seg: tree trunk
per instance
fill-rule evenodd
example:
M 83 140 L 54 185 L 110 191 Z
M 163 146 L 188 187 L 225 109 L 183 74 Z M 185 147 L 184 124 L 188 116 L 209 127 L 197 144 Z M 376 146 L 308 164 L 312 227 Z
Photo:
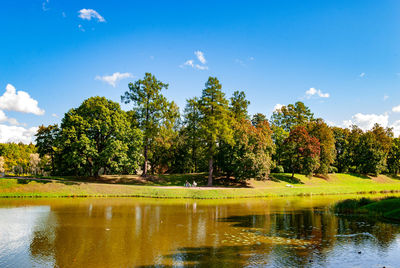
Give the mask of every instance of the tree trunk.
M 213 156 L 210 156 L 209 163 L 209 171 L 208 182 L 208 186 L 212 186 L 213 180 Z
M 147 176 L 148 158 L 148 146 L 146 142 L 146 145 L 144 147 L 144 165 L 143 170 L 142 177 L 146 177 Z

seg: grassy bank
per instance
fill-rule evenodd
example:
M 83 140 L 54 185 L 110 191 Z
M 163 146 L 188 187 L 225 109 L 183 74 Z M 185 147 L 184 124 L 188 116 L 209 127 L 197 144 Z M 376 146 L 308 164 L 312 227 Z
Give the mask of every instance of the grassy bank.
M 35 180 L 24 178 L 0 178 L 0 197 L 109 197 L 122 196 L 168 198 L 186 198 L 207 199 L 289 196 L 329 195 L 344 194 L 391 193 L 400 192 L 400 180 L 384 176 L 374 177 L 346 174 L 331 174 L 325 178 L 315 177 L 310 178 L 297 174 L 293 180 L 288 174 L 272 174 L 270 180 L 264 181 L 250 180 L 243 184 L 228 183 L 229 187 L 218 187 L 223 181 L 216 180 L 217 186 L 212 188 L 203 187 L 193 188 L 185 188 L 180 186 L 187 180 L 191 182 L 195 180 L 202 186 L 205 174 L 186 174 L 184 175 L 165 175 L 145 180 L 136 176 L 106 176 L 96 181 L 83 182 L 78 178 L 59 177 L 56 181 L 43 179 Z M 293 187 L 288 187 L 289 183 Z
M 390 198 L 386 198 L 378 200 L 373 200 L 368 198 L 356 199 L 349 199 L 342 201 L 335 205 L 335 210 L 337 213 L 352 214 L 362 214 L 380 217 L 392 221 L 400 221 L 400 198 L 388 197 Z

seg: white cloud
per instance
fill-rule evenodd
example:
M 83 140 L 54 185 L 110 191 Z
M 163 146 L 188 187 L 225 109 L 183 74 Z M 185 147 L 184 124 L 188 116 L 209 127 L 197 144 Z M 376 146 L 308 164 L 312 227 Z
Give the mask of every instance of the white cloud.
M 85 30 L 81 24 L 78 25 L 79 30 L 82 30 L 80 31 L 85 32 Z
M 54 114 L 53 112 L 52 117 L 59 118 L 59 117 L 55 112 Z
M 395 121 L 392 125 L 389 126 L 392 128 L 393 128 L 393 132 L 395 137 L 398 137 L 400 134 L 400 120 Z
M 0 142 L 3 143 L 12 142 L 16 142 L 16 143 L 20 142 L 28 144 L 29 143 L 34 142 L 34 135 L 36 134 L 38 127 L 26 128 L 18 126 L 11 126 L 0 124 Z
M 203 70 L 208 70 L 208 67 L 206 66 L 204 66 L 197 64 L 195 66 L 196 69 Z
M 348 127 L 352 125 L 356 125 L 365 131 L 371 129 L 374 125 L 376 123 L 386 128 L 388 125 L 389 115 L 386 113 L 382 115 L 372 114 L 366 114 L 358 113 L 353 116 L 351 120 L 347 120 L 343 121 L 343 126 Z
M 360 73 L 359 77 L 363 78 L 363 76 L 364 78 L 366 74 L 363 72 L 361 73 Z
M 207 62 L 204 56 L 204 53 L 201 51 L 195 51 L 194 53 L 199 61 L 203 64 L 207 64 L 205 63 Z
M 28 93 L 23 91 L 16 91 L 15 87 L 8 83 L 6 87 L 6 91 L 0 98 L 0 109 L 20 112 L 27 113 L 31 113 L 37 115 L 42 115 L 46 112 L 38 107 L 38 101 L 32 99 Z
M 85 20 L 91 20 L 93 18 L 98 20 L 98 22 L 105 22 L 104 16 L 103 18 L 97 11 L 96 11 L 92 9 L 81 9 L 80 11 L 79 9 L 79 13 L 78 17 Z
M 100 80 L 109 84 L 114 87 L 116 87 L 117 84 L 120 80 L 128 78 L 133 76 L 132 74 L 127 72 L 125 73 L 116 72 L 111 75 L 107 76 L 97 76 L 96 75 L 95 80 Z
M 310 89 L 306 91 L 306 96 L 307 98 L 311 98 L 312 96 L 316 96 L 322 98 L 329 98 L 330 96 L 330 94 L 328 93 L 323 93 L 319 88 L 318 90 L 314 88 L 310 88 Z
M 186 67 L 184 66 L 189 66 L 193 68 L 194 68 L 194 61 L 192 60 L 187 60 L 186 62 L 179 66 L 182 68 Z
M 275 105 L 273 109 L 274 113 L 276 111 L 280 111 L 281 109 L 284 105 L 278 103 L 278 104 Z
M 201 64 L 195 64 L 193 59 L 188 60 L 183 63 L 184 64 L 179 65 L 180 68 L 184 68 L 184 67 L 188 66 L 194 69 L 203 70 L 208 70 L 208 66 L 205 65 L 206 61 L 207 62 L 204 56 L 204 53 L 200 51 L 195 51 L 194 53 Z
M 397 106 L 396 106 L 392 108 L 392 112 L 399 113 L 400 111 L 400 105 L 399 105 Z
M 389 97 L 389 96 L 385 94 L 383 97 L 383 100 L 386 101 Z

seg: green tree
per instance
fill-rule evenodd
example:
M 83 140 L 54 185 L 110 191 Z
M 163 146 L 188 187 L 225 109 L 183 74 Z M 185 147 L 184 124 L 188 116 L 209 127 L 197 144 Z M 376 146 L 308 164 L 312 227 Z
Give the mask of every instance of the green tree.
M 120 98 L 125 104 L 132 103 L 135 116 L 140 128 L 143 132 L 143 152 L 144 160 L 142 176 L 147 176 L 148 170 L 149 149 L 152 145 L 152 143 L 159 132 L 160 127 L 168 112 L 168 108 L 172 106 L 161 93 L 162 90 L 168 88 L 168 84 L 163 83 L 155 78 L 156 77 L 150 73 L 145 73 L 145 77 L 134 82 L 128 84 L 129 90 Z
M 396 175 L 399 173 L 400 169 L 400 138 L 394 138 L 392 141 L 391 147 L 389 152 L 387 161 L 388 163 L 388 168 L 391 173 L 395 175 Z
M 295 172 L 301 173 L 309 175 L 313 173 L 318 166 L 318 160 L 320 152 L 320 144 L 317 138 L 310 136 L 305 127 L 303 126 L 296 126 L 291 130 L 288 138 L 284 140 L 283 147 L 283 156 L 287 166 L 292 173 L 292 177 L 294 177 Z
M 277 127 L 281 127 L 287 132 L 289 132 L 293 126 L 305 125 L 309 122 L 314 120 L 314 115 L 306 105 L 302 102 L 296 102 L 294 105 L 290 104 L 286 106 L 283 106 L 279 109 L 274 111 L 271 120 L 271 124 Z
M 377 124 L 375 124 L 372 130 L 368 131 L 364 133 L 360 136 L 359 141 L 357 145 L 354 149 L 354 153 L 352 154 L 354 158 L 353 162 L 356 166 L 357 172 L 364 174 L 372 174 L 377 175 L 382 172 L 386 170 L 386 160 L 391 146 L 392 138 L 393 134 L 390 129 L 385 129 Z
M 232 172 L 236 179 L 242 180 L 251 178 L 258 179 L 266 179 L 270 173 L 272 162 L 272 155 L 274 151 L 274 146 L 272 138 L 272 132 L 267 121 L 260 122 L 257 126 L 253 126 L 249 120 L 243 119 L 235 124 L 235 144 L 232 151 L 231 150 L 233 160 L 231 164 L 228 168 L 232 168 Z
M 265 115 L 261 113 L 257 113 L 254 115 L 253 116 L 251 121 L 253 125 L 257 127 L 260 123 L 264 122 L 268 122 L 268 121 Z
M 184 111 L 184 115 L 183 126 L 181 134 L 181 137 L 184 137 L 185 141 L 180 144 L 186 147 L 189 155 L 190 155 L 189 163 L 190 168 L 190 172 L 199 172 L 199 164 L 203 154 L 203 146 L 204 142 L 201 136 L 201 129 L 202 117 L 198 98 L 193 98 L 188 100 Z
M 176 142 L 177 142 L 179 132 L 178 131 L 180 125 L 179 114 L 179 109 L 175 103 L 171 102 L 165 111 L 165 114 L 163 115 L 163 119 L 159 128 L 158 135 L 154 137 L 154 141 L 152 144 L 151 164 L 152 168 L 151 170 L 153 174 L 156 171 L 160 173 L 170 172 L 173 168 L 174 162 Z
M 334 134 L 331 128 L 321 119 L 314 120 L 316 121 L 308 123 L 307 129 L 310 135 L 318 139 L 320 144 L 319 165 L 318 170 L 317 168 L 316 173 L 323 174 L 328 174 L 330 167 L 334 162 L 336 155 L 335 143 Z
M 39 126 L 39 128 L 35 136 L 36 136 L 36 144 L 37 150 L 39 154 L 42 158 L 47 155 L 50 157 L 51 161 L 51 172 L 54 173 L 55 171 L 55 155 L 57 148 L 57 139 L 59 135 L 60 130 L 57 124 L 53 124 L 55 125 L 50 125 L 46 127 L 43 125 Z
M 337 168 L 338 172 L 348 172 L 351 166 L 351 162 L 349 156 L 349 142 L 350 130 L 346 128 L 334 127 L 332 128 L 335 142 L 335 145 L 336 157 L 333 165 Z
M 142 136 L 139 129 L 132 128 L 127 119 L 126 113 L 122 111 L 119 104 L 102 97 L 93 97 L 86 100 L 77 108 L 69 111 L 62 120 L 60 136 L 60 154 L 64 160 L 59 168 L 63 173 L 71 173 L 75 175 L 94 176 L 98 176 L 101 171 L 105 174 L 109 173 L 113 174 L 136 170 L 138 166 L 137 164 L 140 159 L 139 149 L 142 144 Z
M 247 119 L 248 119 L 248 112 L 247 110 L 250 103 L 246 98 L 245 92 L 241 91 L 235 91 L 230 99 L 230 104 L 229 108 L 231 111 L 233 116 L 236 120 Z
M 205 89 L 203 90 L 201 99 L 199 101 L 199 109 L 201 112 L 201 131 L 204 139 L 207 145 L 207 154 L 209 161 L 209 168 L 208 185 L 211 186 L 213 181 L 213 171 L 214 159 L 218 144 L 222 141 L 229 144 L 233 144 L 233 134 L 231 126 L 231 118 L 227 100 L 221 89 L 222 87 L 217 78 L 213 77 L 209 77 L 209 78 L 205 85 Z

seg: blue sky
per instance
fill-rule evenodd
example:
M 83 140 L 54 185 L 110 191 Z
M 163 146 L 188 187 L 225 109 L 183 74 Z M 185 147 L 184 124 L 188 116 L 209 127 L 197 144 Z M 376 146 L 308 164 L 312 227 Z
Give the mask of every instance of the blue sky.
M 119 1 L 15 0 L 2 2 L 0 12 L 0 107 L 0 141 L 30 141 L 37 125 L 58 123 L 68 109 L 78 106 L 86 98 L 98 95 L 119 101 L 129 82 L 141 77 L 149 71 L 171 86 L 164 94 L 183 108 L 186 99 L 200 95 L 208 76 L 218 76 L 228 97 L 236 90 L 244 90 L 251 103 L 249 110 L 252 114 L 260 112 L 270 116 L 274 108 L 301 100 L 306 103 L 318 117 L 322 117 L 331 124 L 342 126 L 355 123 L 366 129 L 376 122 L 388 127 L 395 127 L 396 135 L 400 134 L 400 48 L 399 1 L 354 0 L 350 1 L 217 1 Z

